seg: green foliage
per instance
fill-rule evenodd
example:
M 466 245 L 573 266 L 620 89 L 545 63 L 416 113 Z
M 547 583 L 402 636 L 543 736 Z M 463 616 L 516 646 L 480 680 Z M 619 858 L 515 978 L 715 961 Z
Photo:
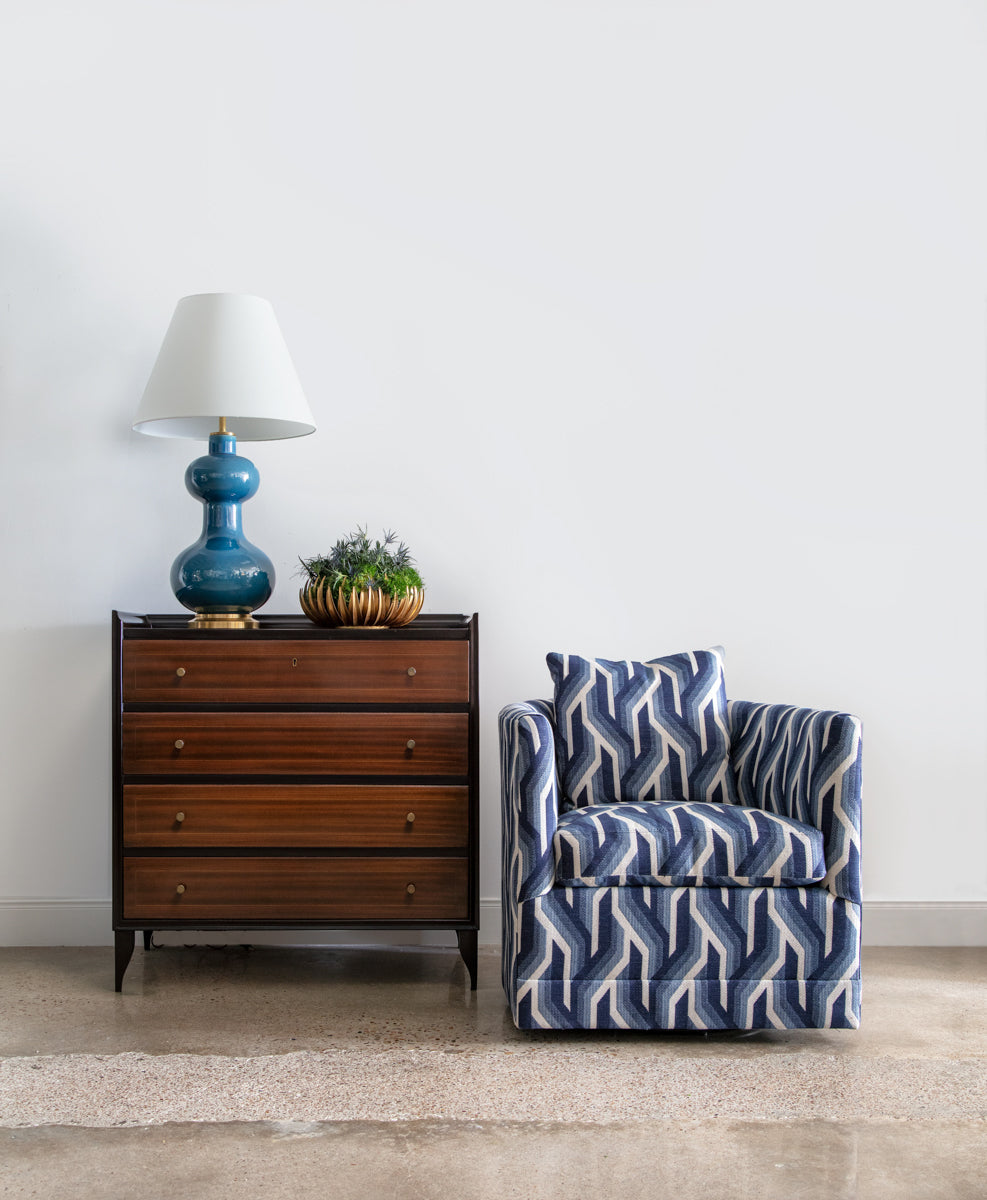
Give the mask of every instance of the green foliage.
M 406 545 L 401 541 L 393 550 L 397 539 L 395 534 L 385 530 L 384 540 L 371 542 L 365 528 L 360 527 L 357 531 L 338 541 L 328 554 L 300 560 L 303 573 L 311 585 L 326 579 L 333 597 L 348 598 L 354 589 L 361 590 L 366 587 L 378 588 L 391 597 L 404 597 L 412 587 L 424 587 L 423 582 Z

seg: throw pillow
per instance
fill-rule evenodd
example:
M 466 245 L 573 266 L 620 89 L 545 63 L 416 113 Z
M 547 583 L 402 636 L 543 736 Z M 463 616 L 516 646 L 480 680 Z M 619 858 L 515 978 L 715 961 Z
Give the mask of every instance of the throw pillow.
M 718 647 L 640 662 L 585 658 L 551 652 L 546 658 L 555 686 L 556 721 L 560 781 L 567 809 L 600 803 L 697 800 L 733 804 L 739 802 L 731 765 L 722 648 Z

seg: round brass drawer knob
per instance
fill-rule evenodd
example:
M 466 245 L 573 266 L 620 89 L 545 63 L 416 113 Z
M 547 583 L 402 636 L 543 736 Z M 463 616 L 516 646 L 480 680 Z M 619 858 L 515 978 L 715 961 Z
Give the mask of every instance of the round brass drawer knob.
M 416 743 L 414 739 L 409 739 L 406 744 L 408 750 L 414 750 Z
M 183 895 L 186 891 L 186 887 L 183 883 L 179 883 L 176 888 L 176 894 Z
M 184 739 L 178 738 L 180 739 L 176 739 L 174 743 L 175 749 L 180 751 L 184 748 L 185 744 Z
M 185 814 L 182 810 L 176 813 L 175 819 L 176 823 L 180 823 L 184 822 L 185 818 Z
M 176 671 L 176 677 L 183 678 L 186 674 L 186 669 L 183 667 L 178 667 Z
M 412 895 L 416 893 L 416 887 L 414 883 L 409 883 L 406 888 L 407 894 Z
M 417 673 L 416 668 L 412 666 L 407 669 L 407 676 L 414 677 Z
M 406 817 L 406 823 L 410 824 L 414 823 L 417 815 L 413 812 L 409 812 Z

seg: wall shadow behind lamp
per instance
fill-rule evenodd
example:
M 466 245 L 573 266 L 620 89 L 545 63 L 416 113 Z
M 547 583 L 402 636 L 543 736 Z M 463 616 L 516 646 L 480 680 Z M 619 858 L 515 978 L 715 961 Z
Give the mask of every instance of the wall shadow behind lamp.
M 259 624 L 251 614 L 268 600 L 274 587 L 274 567 L 267 555 L 242 535 L 241 503 L 256 493 L 260 477 L 252 461 L 236 453 L 236 440 L 259 441 L 304 436 L 316 427 L 271 305 L 257 296 L 219 293 L 187 296 L 178 303 L 138 409 L 132 428 L 150 436 L 208 438 L 208 453 L 194 460 L 185 471 L 186 488 L 204 504 L 202 536 L 177 557 L 171 569 L 171 585 L 180 604 L 196 613 L 189 625 L 201 628 L 251 628 Z

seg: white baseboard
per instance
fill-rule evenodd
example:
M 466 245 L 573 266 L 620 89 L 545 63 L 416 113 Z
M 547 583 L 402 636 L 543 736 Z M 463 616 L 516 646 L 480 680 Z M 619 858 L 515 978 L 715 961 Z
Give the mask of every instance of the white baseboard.
M 111 905 L 109 900 L 63 899 L 0 899 L 0 946 L 99 946 L 113 944 Z
M 935 901 L 921 902 L 899 901 L 864 901 L 862 922 L 863 944 L 869 946 L 987 946 L 987 901 Z
M 987 946 L 987 901 L 864 901 L 863 940 L 867 946 Z M 113 942 L 110 900 L 76 899 L 0 900 L 0 946 L 88 946 L 109 945 Z M 245 931 L 234 940 L 258 944 L 311 945 L 316 944 L 374 944 L 456 946 L 455 934 L 449 931 L 345 930 Z M 501 936 L 500 900 L 481 898 L 479 944 L 488 946 L 499 945 Z M 171 934 L 159 933 L 157 941 L 180 943 L 190 940 L 187 930 Z M 202 933 L 202 940 L 215 940 L 216 932 Z M 223 931 L 227 940 L 237 931 Z

